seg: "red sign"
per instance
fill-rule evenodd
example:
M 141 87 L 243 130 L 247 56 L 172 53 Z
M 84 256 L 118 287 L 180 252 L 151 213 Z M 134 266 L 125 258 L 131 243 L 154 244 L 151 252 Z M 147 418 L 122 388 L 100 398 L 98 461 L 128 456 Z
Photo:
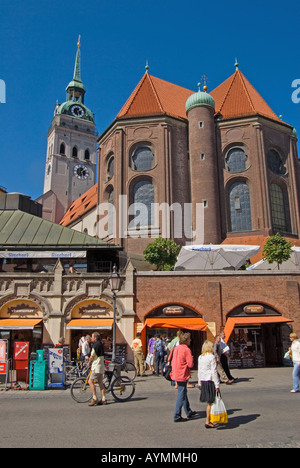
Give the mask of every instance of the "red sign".
M 7 363 L 5 362 L 0 362 L 0 375 L 4 375 L 2 374 L 6 375 L 7 369 Z
M 20 360 L 25 361 L 29 359 L 29 342 L 15 342 L 14 345 L 14 359 L 16 360 Z
M 6 343 L 7 342 L 3 341 L 1 342 L 0 343 L 0 361 L 4 361 L 6 358 Z

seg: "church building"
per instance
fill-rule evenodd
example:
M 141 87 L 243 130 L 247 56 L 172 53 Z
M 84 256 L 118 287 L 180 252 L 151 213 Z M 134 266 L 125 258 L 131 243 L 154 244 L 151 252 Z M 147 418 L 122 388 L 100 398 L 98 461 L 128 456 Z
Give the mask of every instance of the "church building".
M 81 231 L 86 215 L 94 218 L 92 234 L 123 247 L 125 251 L 141 254 L 149 242 L 159 236 L 171 238 L 181 245 L 194 242 L 218 244 L 222 243 L 262 245 L 267 237 L 278 232 L 292 240 L 294 245 L 299 245 L 300 220 L 300 167 L 297 149 L 297 136 L 295 128 L 277 116 L 239 69 L 237 62 L 234 74 L 209 93 L 206 85 L 195 92 L 150 75 L 148 69 L 111 124 L 98 139 L 99 172 L 97 185 L 86 194 L 93 198 L 85 212 L 80 198 L 72 204 L 60 223 Z M 77 117 L 71 121 L 81 120 Z

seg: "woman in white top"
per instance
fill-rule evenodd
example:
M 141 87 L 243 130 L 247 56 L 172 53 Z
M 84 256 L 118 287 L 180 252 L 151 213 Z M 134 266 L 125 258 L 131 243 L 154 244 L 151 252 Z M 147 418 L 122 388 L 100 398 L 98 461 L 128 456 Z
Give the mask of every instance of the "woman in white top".
M 290 335 L 290 339 L 292 343 L 290 350 L 291 355 L 292 353 L 293 367 L 293 388 L 290 393 L 298 393 L 300 390 L 299 386 L 300 376 L 300 341 L 296 333 L 291 333 Z
M 212 404 L 215 399 L 216 393 L 219 389 L 220 382 L 217 370 L 217 366 L 216 359 L 213 353 L 213 343 L 207 340 L 206 340 L 202 347 L 202 353 L 199 357 L 198 362 L 198 384 L 201 391 L 200 400 L 202 402 L 206 402 L 207 404 L 205 428 L 214 428 L 215 426 L 210 421 L 210 413 Z

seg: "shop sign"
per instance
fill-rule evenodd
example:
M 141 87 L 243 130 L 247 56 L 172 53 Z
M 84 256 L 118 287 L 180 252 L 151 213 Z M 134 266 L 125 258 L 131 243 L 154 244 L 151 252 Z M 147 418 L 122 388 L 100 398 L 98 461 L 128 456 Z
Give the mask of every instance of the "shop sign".
M 49 374 L 63 373 L 63 349 L 61 348 L 49 348 L 48 351 L 48 368 Z
M 243 308 L 243 309 L 245 313 L 250 314 L 261 314 L 265 312 L 265 310 L 263 306 L 261 305 L 248 305 Z
M 78 312 L 82 315 L 91 316 L 107 314 L 109 309 L 101 307 L 99 304 L 92 303 L 94 304 L 87 305 L 89 306 L 80 307 Z
M 7 362 L 0 362 L 0 375 L 6 375 L 7 371 Z
M 6 358 L 6 342 L 4 341 L 0 341 L 0 361 L 4 361 Z
M 24 303 L 11 307 L 8 308 L 7 313 L 11 316 L 12 314 L 25 315 L 36 315 L 34 314 L 38 313 L 38 309 L 34 307 L 31 307 L 27 304 Z
M 65 259 L 72 258 L 86 258 L 86 251 L 0 251 L 0 258 L 13 259 L 41 258 L 67 258 Z
M 184 308 L 182 307 L 178 307 L 175 306 L 171 307 L 167 307 L 163 309 L 163 314 L 169 316 L 179 316 L 184 314 Z

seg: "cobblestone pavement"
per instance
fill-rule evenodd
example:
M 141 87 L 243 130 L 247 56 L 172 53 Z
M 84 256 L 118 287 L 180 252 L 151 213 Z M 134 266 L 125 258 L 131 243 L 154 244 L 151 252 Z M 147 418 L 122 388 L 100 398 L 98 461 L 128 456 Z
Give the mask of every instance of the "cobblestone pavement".
M 1 421 L 5 422 L 0 439 L 0 447 L 86 447 L 135 449 L 140 447 L 145 450 L 161 448 L 172 450 L 184 449 L 191 451 L 203 448 L 300 448 L 299 419 L 300 394 L 291 394 L 292 368 L 266 368 L 256 369 L 232 370 L 233 375 L 239 379 L 231 386 L 221 385 L 221 392 L 228 411 L 229 423 L 208 431 L 204 426 L 205 406 L 199 400 L 199 391 L 196 387 L 189 389 L 188 394 L 192 409 L 197 411 L 196 418 L 180 423 L 173 423 L 173 417 L 177 391 L 162 377 L 151 376 L 136 378 L 136 391 L 133 399 L 125 403 L 117 403 L 108 395 L 108 405 L 90 408 L 85 404 L 78 404 L 71 398 L 69 390 L 31 391 L 0 391 L 0 407 Z M 191 383 L 196 383 L 196 373 L 192 373 Z

